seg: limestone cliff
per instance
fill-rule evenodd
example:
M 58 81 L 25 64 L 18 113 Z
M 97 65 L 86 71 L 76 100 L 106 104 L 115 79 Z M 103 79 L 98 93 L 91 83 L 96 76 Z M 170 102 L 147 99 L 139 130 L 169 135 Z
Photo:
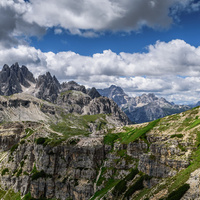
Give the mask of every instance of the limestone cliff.
M 95 100 L 89 111 L 90 115 L 75 114 L 71 113 L 64 109 L 61 110 L 53 104 L 39 100 L 37 101 L 38 111 L 42 115 L 46 117 L 42 121 L 33 118 L 33 121 L 14 121 L 10 114 L 10 122 L 2 122 L 0 126 L 0 144 L 1 151 L 0 156 L 0 183 L 1 187 L 0 192 L 0 197 L 6 199 L 8 195 L 19 198 L 32 199 L 71 199 L 75 200 L 114 199 L 187 199 L 191 198 L 196 199 L 200 199 L 199 186 L 199 175 L 200 121 L 199 119 L 200 111 L 199 107 L 183 113 L 170 116 L 148 123 L 136 125 L 132 125 L 109 129 L 113 119 L 107 120 L 114 111 L 102 113 L 109 104 L 104 98 L 98 110 L 92 108 L 97 104 Z M 9 104 L 10 100 L 5 98 L 1 103 L 2 113 L 7 113 L 23 107 L 24 111 L 30 107 L 34 99 L 25 104 L 21 101 Z M 115 121 L 120 121 L 120 114 L 116 114 Z M 60 105 L 65 106 L 66 100 L 62 100 Z M 90 98 L 85 94 L 86 101 Z M 80 100 L 72 98 L 76 102 Z M 7 110 L 9 106 L 12 110 Z M 90 101 L 87 106 L 92 102 Z

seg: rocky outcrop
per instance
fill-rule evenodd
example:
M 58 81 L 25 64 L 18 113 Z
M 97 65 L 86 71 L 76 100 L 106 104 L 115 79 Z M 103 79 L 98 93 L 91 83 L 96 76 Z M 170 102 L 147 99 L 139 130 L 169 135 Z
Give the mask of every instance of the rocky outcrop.
M 118 106 L 115 102 L 108 98 L 104 97 L 98 97 L 100 98 L 96 98 L 92 100 L 91 100 L 89 104 L 83 108 L 83 114 L 91 115 L 102 114 L 111 114 L 116 117 L 116 119 L 125 123 L 125 124 L 129 124 L 130 122 L 130 121 L 126 115 L 124 113 Z
M 73 90 L 80 91 L 86 94 L 86 90 L 85 86 L 81 85 L 80 85 L 74 81 L 68 81 L 70 82 L 65 82 L 61 84 L 62 93 L 63 92 Z
M 90 96 L 80 91 L 74 90 L 68 90 L 66 91 L 61 93 L 59 96 L 57 100 L 57 104 L 63 106 L 67 112 L 71 113 L 75 112 L 74 113 L 82 114 L 83 112 L 83 108 L 89 104 L 91 100 L 92 100 Z
M 48 120 L 53 119 L 56 114 L 56 106 L 51 104 L 47 102 L 45 102 L 30 95 L 24 94 L 14 94 L 13 96 L 7 97 L 0 96 L 0 122 L 11 121 L 37 121 L 41 120 L 48 121 Z
M 40 75 L 37 80 L 36 86 L 36 90 L 37 90 L 36 94 L 35 94 L 37 98 L 43 99 L 48 101 L 51 102 L 55 103 L 57 99 L 58 94 L 61 87 L 59 82 L 58 81 L 54 75 L 53 78 L 49 72 L 48 72 L 44 75 Z
M 192 172 L 189 179 L 186 183 L 190 185 L 190 188 L 186 193 L 181 199 L 181 200 L 192 199 L 200 199 L 200 169 L 195 170 L 193 173 Z
M 185 194 L 185 199 L 190 197 L 199 198 L 198 192 L 199 182 L 198 176 L 199 158 L 194 154 L 198 152 L 198 141 L 195 137 L 199 132 L 199 121 L 198 117 L 200 113 L 199 108 L 179 115 L 169 116 L 163 119 L 153 122 L 144 124 L 128 126 L 111 131 L 106 135 L 90 133 L 86 136 L 81 133 L 88 129 L 91 123 L 95 129 L 95 124 L 98 120 L 103 123 L 109 123 L 105 120 L 115 113 L 115 120 L 121 116 L 120 111 L 115 107 L 116 103 L 107 98 L 103 97 L 92 99 L 88 95 L 78 91 L 73 91 L 75 96 L 80 93 L 85 95 L 90 101 L 85 107 L 90 114 L 95 114 L 85 116 L 77 114 L 73 115 L 63 113 L 64 109 L 60 110 L 54 104 L 44 103 L 44 109 L 40 114 L 48 113 L 51 118 L 55 117 L 53 121 L 56 121 L 54 126 L 44 121 L 30 122 L 23 121 L 19 122 L 5 123 L 0 125 L 0 180 L 1 190 L 7 190 L 11 188 L 22 195 L 29 193 L 32 197 L 37 199 L 44 198 L 83 200 L 88 200 L 93 196 L 94 199 L 136 199 L 137 195 L 141 195 L 141 198 L 158 199 L 167 197 L 169 193 L 168 188 L 172 186 L 176 180 L 182 179 L 190 185 L 190 189 Z M 1 103 L 3 109 L 8 109 L 10 104 Z M 21 108 L 22 104 L 12 107 L 12 110 Z M 192 172 L 189 179 L 187 180 L 188 172 Z M 53 106 L 55 114 L 50 114 Z M 73 130 L 76 125 L 77 136 Z M 31 108 L 32 100 L 30 104 L 26 109 Z M 68 105 L 67 92 L 65 97 Z M 61 117 L 59 121 L 59 112 L 61 112 Z M 100 114 L 99 118 L 97 117 L 100 112 L 105 114 Z M 187 127 L 185 120 L 189 123 Z M 66 117 L 66 122 L 62 119 Z M 89 123 L 84 124 L 85 120 Z M 78 98 L 73 100 L 77 102 Z M 39 102 L 45 102 L 40 99 Z M 62 99 L 63 106 L 65 102 Z M 57 125 L 56 129 L 52 128 Z
M 92 99 L 97 98 L 101 96 L 97 90 L 95 89 L 97 88 L 92 87 L 94 88 L 88 89 L 87 88 L 87 93 Z
M 0 94 L 3 95 L 8 96 L 17 93 L 23 92 L 23 87 L 27 88 L 31 86 L 30 85 L 31 83 L 35 83 L 35 80 L 32 73 L 28 70 L 26 66 L 19 67 L 18 63 L 16 63 L 10 67 L 8 65 L 4 65 L 2 69 L 2 71 L 0 71 Z

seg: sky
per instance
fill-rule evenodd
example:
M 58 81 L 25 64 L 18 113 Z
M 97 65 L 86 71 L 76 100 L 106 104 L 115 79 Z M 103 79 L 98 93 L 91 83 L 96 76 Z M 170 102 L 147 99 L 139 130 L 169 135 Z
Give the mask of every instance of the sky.
M 158 96 L 179 104 L 191 104 L 200 101 L 200 0 L 75 0 L 0 0 L 0 69 L 6 64 L 11 65 L 17 62 L 28 67 L 35 77 L 48 71 L 53 75 L 61 82 L 73 80 L 88 87 L 105 88 L 113 84 L 122 87 L 129 96 L 136 96 L 146 93 L 154 93 Z

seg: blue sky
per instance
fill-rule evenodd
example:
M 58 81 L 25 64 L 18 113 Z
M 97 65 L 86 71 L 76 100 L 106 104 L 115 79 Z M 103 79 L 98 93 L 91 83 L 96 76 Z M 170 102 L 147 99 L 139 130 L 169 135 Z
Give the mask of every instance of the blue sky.
M 160 29 L 153 29 L 149 27 L 144 27 L 139 30 L 128 33 L 120 31 L 115 33 L 108 31 L 102 33 L 97 37 L 92 38 L 82 37 L 78 35 L 73 35 L 63 29 L 61 34 L 54 34 L 55 27 L 48 29 L 46 33 L 42 38 L 32 37 L 31 40 L 31 45 L 35 47 L 40 49 L 45 52 L 52 51 L 55 53 L 62 51 L 72 51 L 82 55 L 91 56 L 96 53 L 100 53 L 107 49 L 111 49 L 112 51 L 117 53 L 124 52 L 130 53 L 139 52 L 145 52 L 147 51 L 146 47 L 151 44 L 155 44 L 157 40 L 168 42 L 175 39 L 180 39 L 196 47 L 200 45 L 200 12 L 194 12 L 190 13 L 184 12 L 179 15 L 179 19 L 174 21 L 169 27 Z
M 74 80 L 89 87 L 94 87 L 101 88 L 108 87 L 113 84 L 120 86 L 130 95 L 135 96 L 151 92 L 164 97 L 168 100 L 176 103 L 183 104 L 194 103 L 200 100 L 200 53 L 200 0 L 194 0 L 94 0 L 78 0 L 74 1 L 70 0 L 31 0 L 27 1 L 21 0 L 1 0 L 0 5 L 0 65 L 1 67 L 6 63 L 10 65 L 18 61 L 20 65 L 25 65 L 33 72 L 36 77 L 41 74 L 49 71 L 61 81 L 65 81 Z

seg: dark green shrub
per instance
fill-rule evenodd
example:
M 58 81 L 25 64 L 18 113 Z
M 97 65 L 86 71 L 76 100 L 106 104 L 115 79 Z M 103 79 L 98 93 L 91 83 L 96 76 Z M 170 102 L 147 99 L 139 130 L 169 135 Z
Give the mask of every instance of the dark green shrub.
M 47 174 L 42 170 L 42 171 L 34 173 L 32 176 L 32 180 L 37 180 L 39 178 L 44 178 L 53 177 L 51 175 Z
M 24 165 L 24 161 L 21 161 L 20 163 L 21 169 Z
M 151 154 L 149 158 L 154 161 L 156 160 L 156 156 L 152 154 Z
M 183 136 L 183 134 L 173 134 L 173 136 L 172 134 L 170 138 L 175 138 L 173 137 L 182 138 Z
M 25 140 L 21 140 L 20 143 L 21 145 L 25 143 Z
M 39 137 L 41 138 L 36 139 L 36 144 L 44 144 L 47 138 Z
M 140 190 L 144 188 L 143 182 L 144 178 L 144 176 L 141 176 L 127 191 L 124 196 L 128 198 L 134 193 L 138 190 Z
M 26 194 L 22 200 L 37 200 L 35 198 L 31 197 L 31 193 L 30 192 Z M 42 200 L 42 198 L 39 199 Z
M 6 172 L 9 172 L 9 170 L 10 169 L 7 168 L 3 169 L 3 170 L 1 174 L 2 176 L 6 174 Z
M 33 174 L 38 172 L 36 166 L 36 164 L 34 164 L 34 166 L 31 172 Z
M 29 173 L 25 171 L 25 172 L 22 173 L 25 175 L 29 175 Z
M 22 169 L 20 169 L 17 173 L 17 175 L 15 176 L 19 177 L 22 172 Z
M 11 155 L 18 147 L 18 144 L 16 144 L 12 146 L 10 150 L 11 151 Z
M 32 180 L 37 180 L 39 178 L 46 178 L 47 175 L 46 174 L 43 170 L 42 171 L 34 173 L 32 176 Z
M 131 181 L 139 172 L 137 168 L 133 169 L 132 169 L 130 173 L 131 174 L 128 174 L 125 178 L 126 181 Z
M 183 185 L 176 190 L 170 193 L 168 197 L 167 196 L 166 200 L 180 200 L 184 195 L 190 187 L 190 185 L 189 184 L 185 184 Z
M 124 192 L 125 192 L 127 188 L 126 183 L 126 182 L 124 179 L 120 181 L 114 188 L 112 192 L 113 195 L 115 196 L 119 196 Z
M 187 151 L 185 147 L 184 147 L 180 144 L 178 144 L 179 149 L 181 149 L 181 151 Z

